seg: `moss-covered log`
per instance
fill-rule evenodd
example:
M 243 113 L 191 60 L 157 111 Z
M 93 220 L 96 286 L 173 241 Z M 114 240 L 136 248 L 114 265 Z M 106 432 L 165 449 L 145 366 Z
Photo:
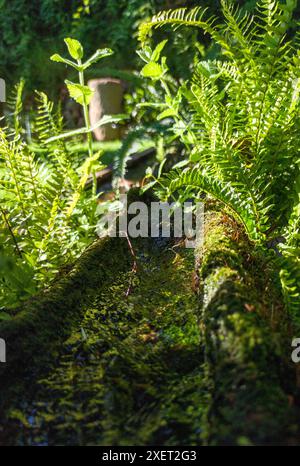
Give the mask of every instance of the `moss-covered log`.
M 113 280 L 107 281 L 105 287 L 96 287 L 94 299 L 83 301 L 85 308 L 84 316 L 60 347 L 58 357 L 49 364 L 43 374 L 32 373 L 31 386 L 12 399 L 0 417 L 0 444 L 7 444 L 122 445 L 147 445 L 160 444 L 177 445 L 181 443 L 201 444 L 202 418 L 205 411 L 206 387 L 203 371 L 203 351 L 198 323 L 199 308 L 198 301 L 191 287 L 191 278 L 194 262 L 193 251 L 167 241 L 142 239 L 132 241 L 138 264 L 137 274 L 131 271 L 131 261 L 126 273 L 115 270 Z M 85 290 L 86 283 L 80 283 L 81 289 Z M 1 422 L 4 427 L 1 433 Z
M 290 332 L 272 257 L 248 242 L 235 222 L 225 214 L 208 205 L 205 221 L 205 243 L 196 250 L 196 263 L 198 271 L 194 283 L 198 289 L 198 299 L 192 291 L 193 252 L 174 242 L 146 239 L 132 241 L 138 265 L 137 273 L 132 273 L 132 259 L 126 239 L 106 239 L 93 244 L 68 273 L 60 277 L 48 290 L 26 303 L 11 321 L 1 323 L 0 336 L 7 341 L 7 363 L 0 366 L 0 417 L 4 426 L 0 434 L 0 444 L 45 444 L 166 445 L 299 443 L 296 421 L 294 367 L 290 365 Z
M 116 238 L 106 238 L 97 241 L 90 246 L 68 273 L 58 278 L 56 282 L 51 287 L 25 303 L 22 308 L 16 309 L 14 318 L 0 323 L 0 337 L 6 341 L 7 362 L 0 365 L 0 410 L 8 396 L 19 392 L 24 383 L 30 384 L 32 374 L 36 374 L 45 367 L 50 360 L 54 360 L 58 353 L 62 342 L 67 338 L 74 327 L 82 318 L 89 304 L 93 299 L 113 278 L 118 271 L 130 268 L 130 256 L 126 239 Z
M 297 443 L 296 434 L 297 428 L 293 414 L 293 392 L 295 388 L 294 368 L 290 364 L 290 347 L 289 328 L 279 289 L 276 285 L 277 278 L 273 260 L 246 240 L 238 226 L 225 213 L 209 211 L 206 215 L 204 246 L 198 249 L 197 256 L 200 279 L 200 298 L 202 302 L 202 313 L 201 322 L 205 339 L 206 366 L 210 382 L 210 399 L 207 422 L 207 443 L 212 444 L 236 444 Z

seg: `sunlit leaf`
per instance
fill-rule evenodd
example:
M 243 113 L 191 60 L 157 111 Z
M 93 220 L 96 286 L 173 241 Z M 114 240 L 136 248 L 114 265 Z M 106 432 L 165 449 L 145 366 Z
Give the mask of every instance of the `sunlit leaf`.
M 163 70 L 161 66 L 157 63 L 153 62 L 150 62 L 144 66 L 141 71 L 141 75 L 144 77 L 152 78 L 153 79 L 157 79 L 161 77 L 163 73 Z
M 153 52 L 151 57 L 151 61 L 156 62 L 159 60 L 161 53 L 163 49 L 168 41 L 169 40 L 166 40 L 162 41 L 158 44 Z
M 157 119 L 160 120 L 164 119 L 165 118 L 172 117 L 177 115 L 177 112 L 173 109 L 168 109 L 164 111 L 157 116 Z
M 51 60 L 55 62 L 63 63 L 72 67 L 76 69 L 77 70 L 81 69 L 80 68 L 76 63 L 72 62 L 72 61 L 60 56 L 59 54 L 55 54 L 51 56 L 50 59 Z
M 117 123 L 124 120 L 128 118 L 128 115 L 122 114 L 115 114 L 117 115 L 110 116 L 106 115 L 101 118 L 97 123 L 90 128 L 89 129 L 85 128 L 81 128 L 63 133 L 59 135 L 48 138 L 45 142 L 47 144 L 57 140 L 68 138 L 70 137 L 88 133 L 93 131 L 97 128 L 107 124 Z
M 83 50 L 82 46 L 78 40 L 70 38 L 65 38 L 64 40 L 68 48 L 69 53 L 73 59 L 80 60 L 83 56 Z
M 88 87 L 77 83 L 73 83 L 67 80 L 65 82 L 66 84 L 71 97 L 78 103 L 81 105 L 85 104 L 83 103 L 89 104 L 93 94 L 93 90 Z
M 92 65 L 94 63 L 95 63 L 103 58 L 107 57 L 113 54 L 114 52 L 110 49 L 108 48 L 104 48 L 106 49 L 98 49 L 83 65 L 83 69 L 85 69 Z

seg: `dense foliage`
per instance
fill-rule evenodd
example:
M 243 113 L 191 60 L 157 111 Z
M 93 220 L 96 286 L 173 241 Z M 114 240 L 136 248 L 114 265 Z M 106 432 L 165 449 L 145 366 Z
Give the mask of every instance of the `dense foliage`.
M 0 184 L 1 212 L 0 235 L 1 240 L 0 259 L 0 306 L 4 304 L 12 306 L 32 294 L 49 279 L 53 278 L 61 266 L 75 259 L 93 239 L 96 222 L 96 190 L 95 171 L 103 166 L 100 160 L 103 151 L 93 151 L 91 132 L 93 128 L 89 123 L 88 107 L 92 92 L 84 81 L 84 71 L 98 61 L 112 54 L 110 49 L 99 49 L 92 56 L 82 63 L 84 49 L 76 39 L 65 39 L 71 59 L 64 58 L 56 53 L 51 57 L 53 61 L 67 64 L 79 72 L 79 83 L 66 81 L 70 95 L 83 107 L 85 127 L 71 131 L 63 131 L 63 119 L 59 108 L 55 109 L 44 93 L 36 92 L 37 113 L 32 126 L 34 142 L 38 147 L 44 148 L 45 156 L 37 158 L 32 145 L 23 129 L 21 123 L 23 81 L 16 87 L 15 98 L 10 102 L 12 113 L 7 115 L 7 126 L 0 130 Z M 88 154 L 86 158 L 80 161 L 71 143 L 67 145 L 65 140 L 83 135 L 87 136 Z M 107 123 L 120 121 L 121 116 L 104 116 L 96 125 L 97 127 Z M 94 179 L 92 195 L 84 189 L 90 176 Z
M 130 148 L 135 140 L 147 136 L 157 147 L 158 170 L 148 170 L 148 177 L 153 178 L 146 188 L 159 186 L 158 192 L 162 199 L 175 197 L 181 202 L 195 193 L 195 199 L 204 193 L 222 202 L 242 223 L 251 241 L 268 251 L 275 251 L 287 303 L 295 316 L 300 302 L 299 278 L 299 150 L 298 145 L 300 80 L 299 34 L 297 30 L 297 2 L 293 0 L 282 1 L 260 0 L 253 15 L 254 2 L 237 2 L 221 0 L 222 9 L 214 15 L 204 7 L 173 9 L 159 14 L 140 25 L 139 38 L 144 47 L 137 53 L 144 62 L 139 83 L 127 101 L 127 109 L 131 114 L 131 126 L 113 162 L 117 181 L 124 176 Z M 31 126 L 35 148 L 22 128 L 21 118 L 23 82 L 17 87 L 15 101 L 1 134 L 1 224 L 2 304 L 13 305 L 32 293 L 56 273 L 62 265 L 77 257 L 94 236 L 96 188 L 95 171 L 101 164 L 101 153 L 94 150 L 88 116 L 88 105 L 91 95 L 83 74 L 101 58 L 112 54 L 110 49 L 100 49 L 85 62 L 81 62 L 83 51 L 78 40 L 66 39 L 72 61 L 58 54 L 52 55 L 52 60 L 68 65 L 79 74 L 79 82 L 66 81 L 70 96 L 82 106 L 85 124 L 84 128 L 66 131 L 59 106 L 56 110 L 44 93 L 37 93 L 38 109 Z M 103 4 L 91 1 L 72 5 L 72 11 L 55 2 L 41 2 L 38 12 L 47 16 L 49 24 L 56 18 L 60 31 L 57 38 L 67 30 L 77 31 L 75 35 L 85 37 L 88 52 L 93 42 L 99 41 L 116 47 L 115 62 L 120 67 L 125 56 L 123 46 L 134 51 L 132 31 L 143 17 L 156 10 L 161 2 L 145 2 L 134 0 L 125 3 L 112 0 Z M 154 31 L 164 26 L 174 28 L 177 32 L 151 49 L 149 39 Z M 121 18 L 112 34 L 95 26 L 100 12 L 108 27 L 114 14 Z M 26 60 L 28 56 L 21 51 L 22 47 L 29 48 L 32 38 L 39 30 L 26 23 L 30 33 L 14 52 Z M 177 140 L 177 156 L 171 172 L 166 173 L 166 153 Z M 87 158 L 80 158 L 67 138 L 82 142 L 87 138 Z M 95 176 L 92 196 L 85 188 L 87 178 Z M 171 52 L 180 43 L 184 59 Z M 33 13 L 22 17 L 22 21 L 38 21 Z M 19 2 L 14 13 L 20 16 L 23 3 Z M 7 36 L 4 27 L 4 37 L 8 45 L 14 39 Z M 16 56 L 13 61 L 23 68 L 22 60 Z M 176 73 L 183 63 L 184 72 Z M 53 64 L 53 69 L 67 69 Z M 236 8 L 236 3 L 241 3 L 243 8 Z M 189 34 L 186 30 L 201 30 Z
M 297 5 L 296 0 L 288 0 L 284 3 L 267 0 L 260 1 L 254 15 L 244 14 L 226 0 L 222 2 L 223 23 L 209 15 L 205 9 L 198 7 L 190 11 L 183 9 L 161 13 L 142 25 L 140 29 L 140 39 L 144 44 L 152 29 L 170 25 L 177 30 L 182 26 L 200 27 L 221 48 L 219 59 L 197 61 L 192 79 L 176 88 L 167 74 L 166 57 L 159 58 L 157 51 L 163 47 L 163 42 L 153 51 L 146 45 L 140 54 L 147 63 L 141 72 L 154 81 L 159 81 L 167 93 L 160 118 L 172 117 L 175 121 L 174 132 L 187 145 L 189 156 L 189 167 L 173 171 L 158 181 L 165 199 L 179 191 L 182 198 L 191 196 L 191 191 L 204 191 L 225 204 L 242 221 L 250 239 L 268 247 L 273 247 L 283 255 L 281 276 L 288 303 L 296 316 L 300 302 L 299 232 L 300 196 L 299 143 L 300 76 L 299 32 L 290 35 L 290 29 L 293 24 L 293 13 Z
M 51 73 L 47 72 L 50 67 L 45 65 L 53 50 L 63 51 L 62 43 L 64 37 L 72 36 L 84 43 L 87 53 L 91 54 L 96 47 L 111 47 L 115 52 L 113 59 L 107 61 L 106 67 L 117 69 L 137 69 L 137 63 L 135 51 L 138 43 L 137 36 L 137 29 L 139 24 L 162 9 L 198 6 L 198 0 L 93 0 L 76 0 L 71 2 L 58 0 L 36 0 L 29 2 L 25 0 L 0 0 L 0 26 L 1 34 L 0 63 L 1 75 L 8 83 L 15 84 L 21 77 L 25 78 L 29 90 L 36 88 L 45 90 L 52 98 L 56 97 L 57 86 L 65 76 L 63 68 L 51 67 Z M 173 37 L 173 46 L 177 54 L 170 56 L 169 63 L 175 73 L 181 75 L 185 73 L 192 55 L 187 53 L 199 32 L 188 30 Z M 213 3 L 208 0 L 202 0 L 201 5 L 207 6 L 218 15 L 220 4 L 219 0 Z M 253 9 L 256 0 L 234 0 L 248 9 Z M 202 42 L 208 44 L 209 39 L 200 34 Z
M 147 1 L 143 0 L 94 0 L 58 1 L 46 0 L 29 2 L 25 0 L 0 0 L 0 23 L 1 35 L 0 60 L 1 77 L 13 85 L 21 76 L 27 80 L 29 89 L 40 88 L 52 92 L 51 97 L 56 95 L 52 91 L 57 89 L 57 84 L 64 76 L 64 70 L 51 66 L 51 73 L 48 72 L 49 65 L 45 66 L 53 50 L 63 51 L 62 45 L 63 37 L 72 36 L 83 42 L 88 53 L 92 53 L 95 48 L 109 46 L 115 51 L 114 59 L 106 64 L 118 68 L 135 68 L 135 50 L 137 43 L 137 27 L 140 22 L 160 9 L 171 6 L 168 1 L 158 0 Z M 171 2 L 176 6 L 184 5 L 183 1 Z

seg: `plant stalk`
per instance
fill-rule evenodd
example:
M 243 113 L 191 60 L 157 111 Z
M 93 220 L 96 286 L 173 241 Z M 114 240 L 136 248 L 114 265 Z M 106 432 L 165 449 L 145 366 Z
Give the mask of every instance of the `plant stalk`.
M 85 95 L 83 95 L 83 106 L 85 125 L 86 129 L 89 130 L 91 126 L 90 123 L 89 113 L 88 106 Z M 87 135 L 88 149 L 89 157 L 92 158 L 93 156 L 93 146 L 92 133 L 88 131 Z M 97 181 L 96 172 L 94 168 L 92 168 L 92 176 L 93 180 L 92 191 L 93 196 L 97 196 Z M 79 71 L 79 81 L 82 86 L 86 85 L 85 84 L 84 79 L 84 73 L 81 69 L 81 71 Z M 78 60 L 78 65 L 80 66 L 82 65 L 81 60 Z

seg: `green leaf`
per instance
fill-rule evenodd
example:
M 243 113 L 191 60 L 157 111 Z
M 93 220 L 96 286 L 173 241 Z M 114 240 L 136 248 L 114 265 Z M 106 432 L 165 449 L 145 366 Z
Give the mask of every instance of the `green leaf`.
M 158 118 L 156 119 L 161 120 L 165 118 L 172 117 L 177 115 L 177 112 L 173 109 L 167 109 L 165 110 L 156 117 Z
M 166 107 L 166 105 L 165 103 L 143 102 L 141 103 L 139 103 L 135 106 L 138 108 L 148 107 L 153 108 L 162 108 Z
M 72 62 L 72 61 L 62 57 L 58 54 L 55 54 L 51 56 L 50 59 L 51 60 L 55 62 L 63 63 L 71 66 L 77 70 L 77 72 L 80 68 L 76 63 Z
M 93 90 L 91 90 L 88 86 L 84 86 L 80 84 L 76 83 L 72 83 L 71 81 L 66 80 L 65 82 L 66 84 L 71 97 L 78 103 L 81 105 L 85 104 L 83 103 L 89 104 L 93 94 Z
M 151 60 L 152 51 L 150 47 L 146 46 L 144 48 L 139 50 L 136 52 L 143 61 L 147 63 Z
M 58 54 L 55 54 L 51 56 L 50 59 L 51 60 L 57 62 L 67 63 L 66 62 L 66 60 Z
M 122 114 L 117 114 L 111 116 L 107 115 L 103 116 L 95 125 L 88 129 L 84 127 L 74 130 L 66 132 L 56 136 L 51 137 L 46 140 L 45 139 L 45 144 L 47 144 L 57 140 L 63 139 L 82 134 L 86 134 L 93 131 L 97 128 L 107 124 L 117 123 L 124 120 L 124 119 L 128 119 L 128 115 Z
M 83 65 L 83 69 L 85 69 L 92 65 L 94 63 L 100 60 L 101 59 L 111 55 L 114 53 L 111 49 L 107 48 L 103 49 L 98 49 Z
M 69 53 L 73 59 L 80 60 L 83 56 L 83 49 L 81 44 L 78 40 L 70 38 L 65 38 L 64 41 L 66 44 L 68 48 Z
M 201 61 L 197 66 L 197 72 L 201 73 L 204 76 L 209 79 L 217 78 L 220 73 L 218 73 L 216 72 L 216 68 L 214 66 L 210 61 Z
M 168 41 L 169 40 L 163 40 L 165 41 L 161 41 L 156 47 L 151 56 L 151 61 L 156 62 L 159 60 L 161 53 L 163 49 Z
M 153 174 L 153 169 L 151 167 L 147 167 L 146 171 L 145 172 L 146 177 L 152 176 Z
M 141 71 L 141 75 L 144 77 L 155 79 L 159 79 L 162 75 L 163 74 L 163 70 L 161 66 L 158 64 L 154 62 L 150 62 L 144 66 Z
M 119 122 L 129 118 L 128 115 L 124 114 L 117 114 L 115 115 L 105 115 L 91 128 L 92 132 L 93 130 L 106 124 L 118 123 Z
M 160 178 L 162 174 L 163 168 L 167 160 L 167 158 L 164 158 L 160 164 L 159 166 L 158 173 L 157 177 Z
M 140 188 L 141 193 L 144 193 L 153 187 L 157 184 L 157 180 L 155 180 L 151 182 L 146 184 Z
M 3 320 L 3 321 L 6 320 L 11 320 L 12 318 L 12 316 L 5 312 L 0 312 L 0 321 Z
M 188 165 L 189 164 L 189 160 L 183 160 L 175 164 L 172 168 L 172 170 L 176 168 L 182 168 Z

